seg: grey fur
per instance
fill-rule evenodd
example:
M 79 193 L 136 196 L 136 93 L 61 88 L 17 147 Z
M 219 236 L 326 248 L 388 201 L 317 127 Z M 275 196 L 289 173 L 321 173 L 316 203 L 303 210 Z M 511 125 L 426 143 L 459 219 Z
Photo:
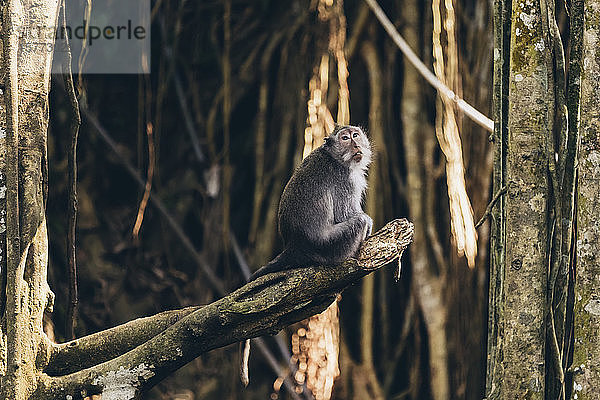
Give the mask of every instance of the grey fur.
M 284 242 L 284 250 L 271 262 L 257 271 L 249 280 L 255 279 L 265 274 L 287 269 L 318 264 L 335 264 L 355 255 L 362 241 L 372 232 L 372 220 L 362 209 L 361 203 L 366 186 L 366 173 L 371 160 L 371 151 L 368 139 L 361 128 L 353 126 L 336 126 L 334 132 L 327 138 L 325 143 L 307 156 L 296 170 L 284 189 L 280 202 L 278 214 L 279 230 Z

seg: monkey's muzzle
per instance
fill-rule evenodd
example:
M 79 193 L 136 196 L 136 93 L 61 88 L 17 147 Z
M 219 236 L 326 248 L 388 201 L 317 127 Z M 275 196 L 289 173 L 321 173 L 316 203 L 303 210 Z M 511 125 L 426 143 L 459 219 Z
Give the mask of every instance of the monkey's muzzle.
M 360 151 L 359 151 L 355 153 L 352 158 L 355 162 L 360 162 L 362 160 L 363 156 L 362 152 Z

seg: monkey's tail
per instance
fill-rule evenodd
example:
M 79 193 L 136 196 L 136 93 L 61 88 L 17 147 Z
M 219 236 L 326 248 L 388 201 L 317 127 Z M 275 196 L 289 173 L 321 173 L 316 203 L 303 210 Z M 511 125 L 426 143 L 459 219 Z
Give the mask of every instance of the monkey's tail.
M 244 343 L 240 343 L 240 379 L 244 387 L 247 387 L 249 383 L 249 371 L 248 366 L 250 351 L 250 339 L 246 339 Z
M 251 276 L 247 281 L 250 282 L 266 274 L 291 268 L 290 263 L 291 258 L 289 249 L 286 249 L 266 265 L 262 267 L 253 274 Z M 250 351 L 250 339 L 246 339 L 243 343 L 240 343 L 240 380 L 245 388 L 249 382 L 249 370 L 248 366 Z
M 248 281 L 252 281 L 266 274 L 285 270 L 294 268 L 298 263 L 297 256 L 294 256 L 289 248 L 282 250 L 282 252 L 266 265 L 262 267 L 253 274 L 251 276 Z

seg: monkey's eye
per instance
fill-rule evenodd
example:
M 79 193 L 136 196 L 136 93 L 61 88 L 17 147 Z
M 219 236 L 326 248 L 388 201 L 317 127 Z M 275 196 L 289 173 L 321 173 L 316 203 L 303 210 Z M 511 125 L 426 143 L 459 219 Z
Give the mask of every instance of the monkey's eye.
M 346 141 L 350 139 L 350 138 L 351 137 L 346 134 L 345 134 L 341 136 L 342 140 Z
M 353 138 L 355 138 L 359 137 L 359 135 L 356 131 L 353 135 Z

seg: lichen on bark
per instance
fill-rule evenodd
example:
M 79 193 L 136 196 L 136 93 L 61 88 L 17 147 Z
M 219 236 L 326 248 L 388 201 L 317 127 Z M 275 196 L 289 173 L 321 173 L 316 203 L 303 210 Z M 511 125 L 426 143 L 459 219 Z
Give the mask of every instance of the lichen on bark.
M 508 187 L 505 202 L 505 216 L 506 223 L 504 280 L 503 351 L 502 369 L 503 379 L 502 399 L 524 398 L 539 399 L 544 398 L 545 368 L 545 314 L 547 279 L 548 239 L 547 224 L 548 174 L 548 148 L 552 130 L 552 121 L 548 94 L 551 90 L 552 83 L 549 79 L 549 66 L 544 55 L 546 31 L 539 2 L 527 0 L 512 3 L 508 108 L 508 144 L 506 158 L 506 172 Z
M 584 15 L 583 48 L 583 65 L 581 85 L 581 113 L 578 188 L 577 231 L 577 256 L 574 311 L 574 344 L 573 367 L 574 376 L 573 393 L 580 399 L 597 399 L 600 392 L 600 228 L 598 222 L 598 211 L 600 207 L 600 92 L 598 88 L 598 78 L 600 71 L 600 0 L 585 1 Z
M 47 181 L 46 156 L 46 144 L 48 117 L 48 98 L 52 52 L 46 51 L 46 45 L 53 47 L 54 35 L 34 39 L 26 34 L 20 35 L 16 32 L 26 32 L 33 27 L 55 27 L 59 0 L 11 0 L 3 3 L 2 56 L 6 88 L 0 101 L 2 112 L 2 150 L 2 168 L 6 181 L 6 191 L 0 189 L 5 197 L 6 211 L 0 218 L 5 217 L 7 262 L 2 274 L 2 292 L 7 296 L 1 301 L 0 356 L 0 397 L 21 400 L 29 399 L 36 386 L 39 363 L 44 358 L 47 341 L 42 329 L 42 320 L 44 313 L 53 304 L 53 295 L 47 283 L 48 244 L 45 217 L 46 185 Z

